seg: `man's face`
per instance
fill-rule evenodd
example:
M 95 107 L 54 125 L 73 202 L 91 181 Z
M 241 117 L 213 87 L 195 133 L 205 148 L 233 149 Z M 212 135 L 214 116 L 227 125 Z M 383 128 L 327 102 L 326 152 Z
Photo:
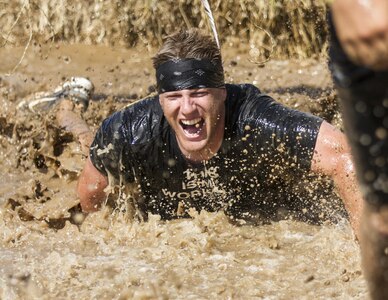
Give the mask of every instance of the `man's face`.
M 218 150 L 221 145 L 224 133 L 225 113 L 225 108 L 224 104 L 226 97 L 226 90 L 223 88 L 202 88 L 200 89 L 189 89 L 178 91 L 167 92 L 159 95 L 159 100 L 165 116 L 170 125 L 175 132 L 180 149 L 187 158 L 193 161 L 198 161 L 210 159 Z

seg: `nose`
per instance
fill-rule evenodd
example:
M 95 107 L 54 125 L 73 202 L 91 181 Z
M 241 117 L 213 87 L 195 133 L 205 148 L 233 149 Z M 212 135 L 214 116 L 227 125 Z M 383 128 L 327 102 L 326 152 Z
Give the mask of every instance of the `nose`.
M 185 114 L 189 114 L 196 110 L 196 108 L 195 101 L 189 96 L 183 96 L 181 100 L 181 112 Z

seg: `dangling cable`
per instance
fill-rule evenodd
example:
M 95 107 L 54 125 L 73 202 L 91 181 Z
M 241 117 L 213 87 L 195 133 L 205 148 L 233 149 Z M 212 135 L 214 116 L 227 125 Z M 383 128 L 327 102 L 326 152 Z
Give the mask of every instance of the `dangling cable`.
M 214 19 L 209 3 L 207 0 L 201 0 L 202 4 L 203 4 L 204 8 L 209 20 L 213 33 L 215 40 L 217 44 L 218 48 L 220 48 L 220 46 L 219 42 L 218 35 L 215 22 Z

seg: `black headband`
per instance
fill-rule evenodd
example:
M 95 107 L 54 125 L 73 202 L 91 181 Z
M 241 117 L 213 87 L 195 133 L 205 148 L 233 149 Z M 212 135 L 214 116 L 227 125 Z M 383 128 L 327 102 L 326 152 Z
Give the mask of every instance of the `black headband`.
M 184 89 L 205 88 L 217 88 L 225 86 L 223 70 L 221 63 L 214 63 L 208 59 L 199 59 L 189 58 L 181 59 L 176 59 L 170 60 L 160 65 L 156 71 L 157 89 L 159 93 L 182 90 Z

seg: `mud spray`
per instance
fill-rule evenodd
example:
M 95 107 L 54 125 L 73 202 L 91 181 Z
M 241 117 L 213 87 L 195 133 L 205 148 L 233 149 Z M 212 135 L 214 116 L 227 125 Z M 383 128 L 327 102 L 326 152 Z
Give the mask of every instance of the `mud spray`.
M 103 118 L 134 100 L 152 92 L 154 80 L 150 60 L 151 53 L 146 49 L 111 48 L 100 46 L 68 46 L 59 44 L 54 47 L 46 48 L 35 45 L 13 75 L 0 77 L 0 216 L 0 299 L 248 299 L 366 299 L 366 286 L 361 273 L 359 249 L 337 196 L 326 179 L 317 180 L 310 188 L 304 209 L 308 212 L 314 207 L 320 217 L 319 225 L 293 219 L 283 220 L 260 226 L 239 226 L 231 223 L 223 213 L 192 213 L 192 219 L 164 222 L 152 215 L 147 223 L 139 223 L 118 212 L 113 212 L 107 207 L 99 212 L 85 216 L 80 213 L 75 192 L 76 180 L 85 160 L 79 145 L 72 135 L 58 127 L 55 122 L 55 105 L 48 110 L 34 111 L 16 109 L 22 100 L 31 99 L 39 92 L 52 90 L 70 76 L 88 77 L 95 84 L 95 95 L 83 115 L 90 127 L 95 130 Z M 271 61 L 261 68 L 253 67 L 247 56 L 236 50 L 224 53 L 227 82 L 251 82 L 286 105 L 319 115 L 340 128 L 341 124 L 325 61 Z M 1 75 L 10 71 L 22 55 L 23 48 L 2 49 Z

